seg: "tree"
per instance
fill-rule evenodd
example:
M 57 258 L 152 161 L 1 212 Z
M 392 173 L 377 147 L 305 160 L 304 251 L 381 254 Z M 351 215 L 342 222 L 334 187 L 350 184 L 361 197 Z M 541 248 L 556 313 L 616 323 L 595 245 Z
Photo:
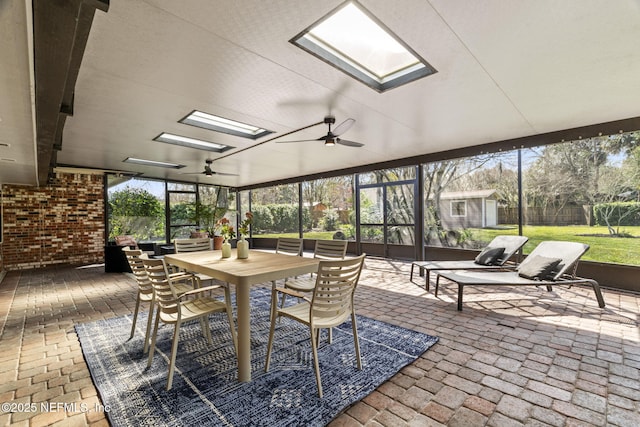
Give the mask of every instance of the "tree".
M 434 245 L 438 243 L 443 246 L 449 246 L 450 242 L 442 225 L 441 205 L 441 196 L 447 190 L 454 187 L 456 182 L 473 173 L 480 170 L 490 162 L 498 159 L 501 153 L 476 156 L 468 158 L 449 160 L 425 164 L 423 171 L 425 183 L 424 182 L 425 204 L 425 237 L 428 243 Z
M 110 227 L 109 238 L 111 239 L 119 235 L 132 235 L 137 241 L 146 240 L 154 240 L 164 236 L 164 207 L 160 200 L 146 190 L 138 188 L 132 188 L 127 186 L 122 190 L 115 191 L 110 196 L 108 204 L 109 208 L 108 214 Z
M 619 196 L 627 187 L 637 185 L 638 181 L 638 163 L 628 162 L 625 175 L 619 174 L 621 168 L 612 164 L 612 158 L 624 154 L 628 159 L 632 157 L 640 145 L 640 131 L 631 133 L 597 137 L 543 147 L 540 154 L 525 174 L 525 190 L 526 202 L 531 206 L 542 207 L 544 218 L 549 218 L 552 213 L 554 219 L 562 208 L 570 204 L 592 206 L 598 203 L 605 203 L 617 200 Z
M 304 225 L 306 230 L 317 227 L 323 215 L 323 211 L 314 210 L 314 206 L 320 203 L 331 209 L 336 209 L 347 212 L 343 218 L 348 219 L 348 214 L 353 208 L 353 175 L 348 175 L 329 178 L 323 178 L 311 181 L 306 181 L 302 183 L 302 191 L 303 205 L 309 211 L 308 220 Z
M 234 201 L 234 194 L 230 193 L 228 188 L 219 186 L 199 186 L 199 200 L 195 205 L 193 209 L 193 221 L 202 229 L 208 232 L 211 238 L 218 232 L 219 224 L 219 220 L 223 218 L 227 212 L 230 204 Z
M 318 223 L 321 217 L 321 212 L 317 211 L 314 211 L 314 206 L 319 203 L 324 203 L 327 198 L 329 179 L 319 179 L 305 182 L 302 185 L 303 208 L 306 207 L 309 212 L 310 224 L 304 224 L 304 228 L 308 230 L 312 228 L 318 227 Z

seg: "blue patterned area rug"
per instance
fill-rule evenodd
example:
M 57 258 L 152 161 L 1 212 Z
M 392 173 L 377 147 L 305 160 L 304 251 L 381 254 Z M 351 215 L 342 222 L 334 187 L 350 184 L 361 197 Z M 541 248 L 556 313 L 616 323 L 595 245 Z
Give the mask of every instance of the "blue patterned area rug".
M 265 374 L 264 367 L 269 325 L 270 289 L 257 288 L 251 291 L 252 367 L 252 382 L 243 384 L 237 381 L 237 367 L 225 314 L 214 314 L 210 319 L 214 344 L 208 346 L 197 321 L 182 326 L 173 385 L 170 391 L 165 391 L 172 332 L 172 327 L 166 326 L 159 329 L 158 346 L 151 369 L 146 368 L 147 358 L 142 352 L 146 315 L 139 316 L 136 335 L 128 341 L 132 318 L 128 316 L 77 325 L 76 330 L 93 380 L 104 404 L 109 406 L 108 418 L 112 426 L 191 426 L 195 425 L 246 426 L 324 426 L 346 408 L 364 397 L 435 344 L 438 338 L 361 316 L 357 317 L 363 369 L 357 370 L 350 322 L 333 330 L 333 342 L 328 345 L 325 332 L 319 351 L 320 368 L 325 398 L 318 399 L 308 329 L 284 317 L 277 326 L 270 370 Z

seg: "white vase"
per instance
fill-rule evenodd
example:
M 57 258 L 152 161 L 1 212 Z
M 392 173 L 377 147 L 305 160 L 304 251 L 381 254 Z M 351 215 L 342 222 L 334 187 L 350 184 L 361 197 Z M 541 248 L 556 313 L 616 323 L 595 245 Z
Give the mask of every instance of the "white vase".
M 237 243 L 237 258 L 240 259 L 244 259 L 248 258 L 249 254 L 249 243 L 245 239 L 243 235 L 242 237 Z
M 222 258 L 229 258 L 231 255 L 231 244 L 225 239 L 221 247 L 222 254 Z

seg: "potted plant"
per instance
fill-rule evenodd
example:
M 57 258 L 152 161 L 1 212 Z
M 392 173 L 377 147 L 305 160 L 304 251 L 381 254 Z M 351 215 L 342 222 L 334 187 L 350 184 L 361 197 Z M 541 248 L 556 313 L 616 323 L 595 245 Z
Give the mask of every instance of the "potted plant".
M 220 235 L 221 226 L 220 222 L 224 217 L 227 212 L 229 200 L 233 198 L 228 193 L 228 189 L 221 187 L 217 187 L 213 193 L 202 197 L 207 201 L 198 201 L 195 205 L 193 221 L 198 225 L 199 229 L 191 233 L 193 237 L 208 237 L 213 238 L 213 245 L 214 249 L 220 249 L 223 239 Z

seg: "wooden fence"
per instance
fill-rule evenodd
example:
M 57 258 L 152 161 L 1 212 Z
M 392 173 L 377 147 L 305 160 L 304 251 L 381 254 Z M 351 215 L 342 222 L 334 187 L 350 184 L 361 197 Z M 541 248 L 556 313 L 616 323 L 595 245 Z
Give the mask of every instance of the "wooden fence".
M 578 225 L 593 225 L 593 219 L 591 206 L 568 206 L 560 209 L 532 207 L 525 208 L 523 211 L 524 218 L 523 223 L 527 225 L 551 225 L 555 226 Z M 500 207 L 498 210 L 498 224 L 518 224 L 518 208 L 508 208 Z

